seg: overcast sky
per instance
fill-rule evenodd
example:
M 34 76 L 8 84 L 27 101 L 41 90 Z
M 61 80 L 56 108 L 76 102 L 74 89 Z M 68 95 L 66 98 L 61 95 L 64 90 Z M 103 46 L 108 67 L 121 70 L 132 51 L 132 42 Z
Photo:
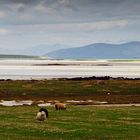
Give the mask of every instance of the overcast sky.
M 101 42 L 112 43 L 120 43 L 132 41 L 140 41 L 140 0 L 0 0 L 0 48 L 8 48 L 12 49 L 19 48 L 26 48 L 36 46 L 42 44 L 51 44 L 49 45 L 58 44 L 62 44 L 74 47 L 82 46 L 88 44 Z

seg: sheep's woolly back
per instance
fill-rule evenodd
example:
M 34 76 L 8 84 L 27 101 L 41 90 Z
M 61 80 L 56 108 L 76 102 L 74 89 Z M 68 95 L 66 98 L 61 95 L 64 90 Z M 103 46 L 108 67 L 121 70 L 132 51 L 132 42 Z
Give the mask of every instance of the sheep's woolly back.
M 56 110 L 59 110 L 66 109 L 66 104 L 60 103 L 56 103 L 55 106 Z
M 46 113 L 43 111 L 39 112 L 38 112 L 36 116 L 36 119 L 40 121 L 44 121 L 46 118 Z
M 48 117 L 48 113 L 47 109 L 43 108 L 42 107 L 39 111 L 39 112 L 44 111 L 46 115 L 46 117 Z

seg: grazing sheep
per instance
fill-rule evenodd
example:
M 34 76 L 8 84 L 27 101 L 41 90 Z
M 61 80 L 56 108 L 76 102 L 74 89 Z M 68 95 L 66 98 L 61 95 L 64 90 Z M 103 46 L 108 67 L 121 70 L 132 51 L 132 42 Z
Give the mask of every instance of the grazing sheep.
M 44 121 L 46 118 L 46 113 L 43 111 L 39 112 L 38 111 L 36 118 L 36 119 L 40 121 Z
M 39 112 L 44 111 L 46 115 L 46 118 L 48 118 L 48 110 L 44 108 L 41 108 L 39 111 Z
M 48 112 L 47 109 L 43 108 L 41 108 L 37 114 L 36 119 L 40 121 L 44 121 L 48 116 Z
M 56 110 L 66 110 L 66 105 L 62 103 L 56 103 L 55 106 Z

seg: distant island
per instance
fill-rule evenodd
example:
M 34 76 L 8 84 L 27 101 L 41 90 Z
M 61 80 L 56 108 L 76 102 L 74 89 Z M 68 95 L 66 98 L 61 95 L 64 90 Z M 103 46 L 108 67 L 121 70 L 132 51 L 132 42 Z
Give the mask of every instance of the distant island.
M 44 55 L 51 58 L 64 59 L 140 59 L 140 42 L 127 42 L 129 43 L 119 44 L 112 44 L 100 43 L 92 44 L 85 46 L 73 48 L 61 49 L 50 52 Z
M 0 54 L 0 59 L 4 59 L 8 58 L 9 59 L 17 59 L 15 58 L 20 59 L 20 58 L 23 59 L 28 58 L 26 59 L 31 58 L 29 59 L 34 58 L 39 58 L 37 56 L 33 56 L 23 55 L 8 55 Z

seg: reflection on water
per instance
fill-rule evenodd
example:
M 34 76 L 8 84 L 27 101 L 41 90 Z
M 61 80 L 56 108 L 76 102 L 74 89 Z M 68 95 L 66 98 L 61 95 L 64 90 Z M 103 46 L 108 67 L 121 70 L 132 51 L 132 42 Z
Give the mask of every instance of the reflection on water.
M 40 101 L 25 100 L 17 100 L 19 101 L 12 100 L 8 101 L 4 100 L 1 100 L 0 103 L 0 105 L 5 106 L 17 106 L 30 105 L 28 106 L 32 105 L 36 105 L 40 107 L 54 106 L 55 102 L 60 102 L 58 101 L 54 101 L 56 100 L 48 102 Z M 103 104 L 107 104 L 109 102 L 104 101 L 100 101 L 86 100 L 78 100 L 80 101 L 74 100 L 69 100 L 65 101 L 66 104 L 69 105 L 67 104 L 75 105 L 79 105 L 83 104 L 86 105 L 90 104 L 94 105 L 92 104 L 96 105 L 99 104 L 97 105 L 101 104 L 99 105 Z
M 30 100 L 24 100 L 26 101 L 22 100 L 24 101 L 14 101 L 16 100 L 7 101 L 1 100 L 0 105 L 7 106 L 17 106 L 26 105 L 30 105 L 34 102 Z

